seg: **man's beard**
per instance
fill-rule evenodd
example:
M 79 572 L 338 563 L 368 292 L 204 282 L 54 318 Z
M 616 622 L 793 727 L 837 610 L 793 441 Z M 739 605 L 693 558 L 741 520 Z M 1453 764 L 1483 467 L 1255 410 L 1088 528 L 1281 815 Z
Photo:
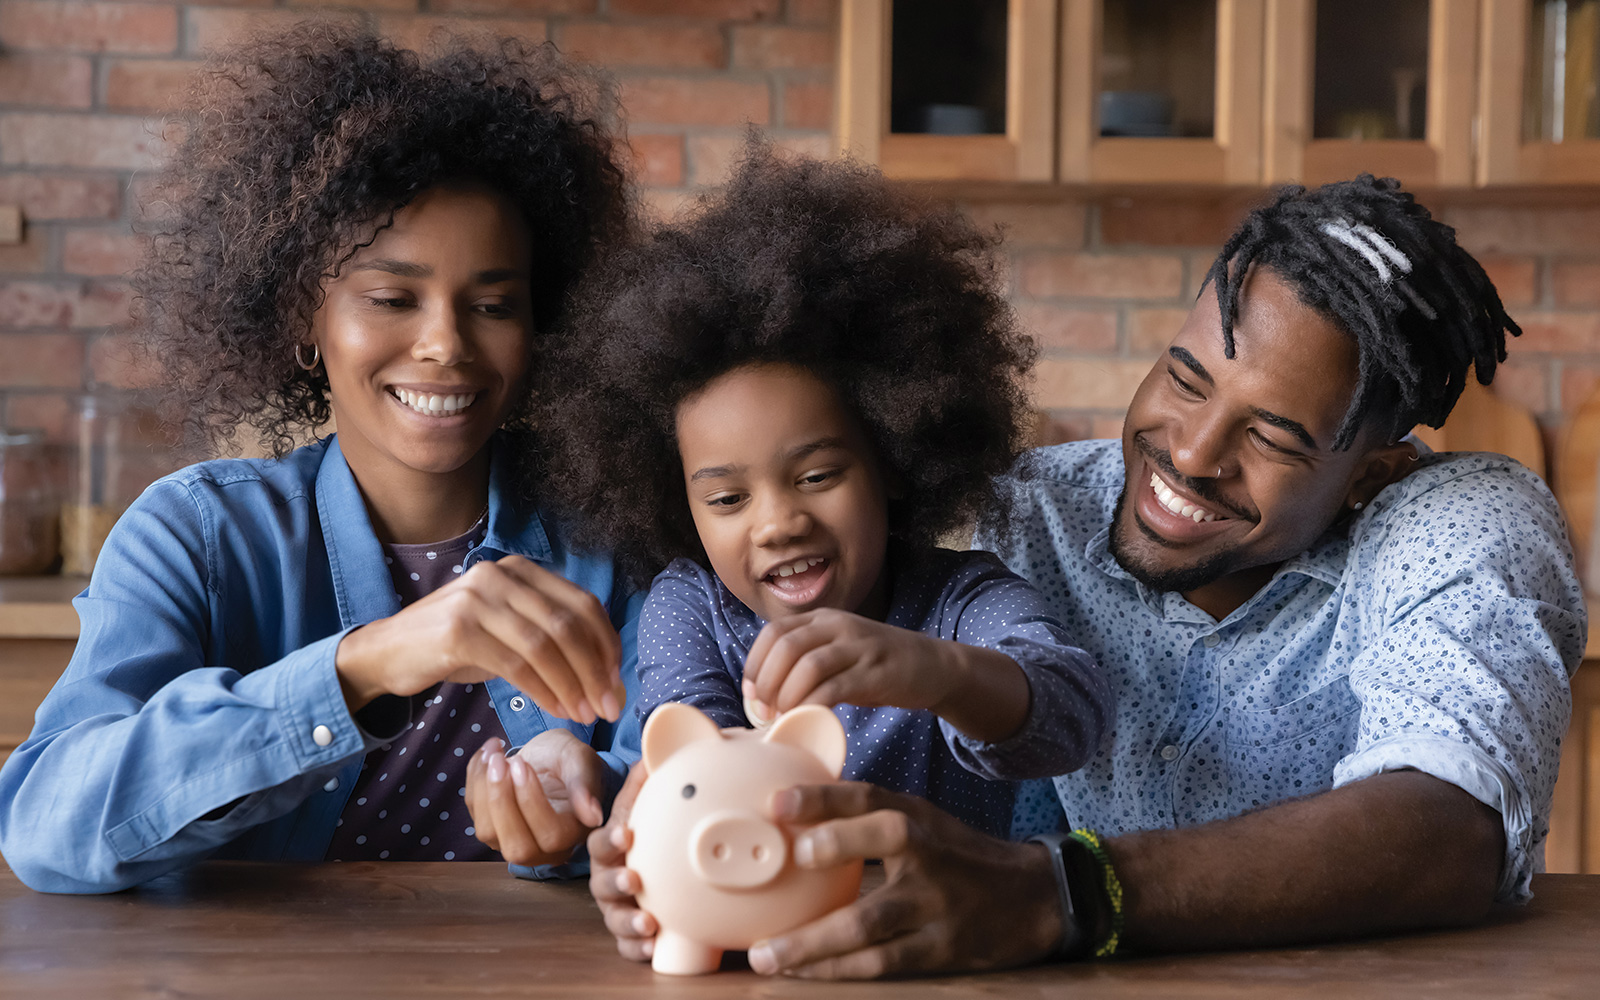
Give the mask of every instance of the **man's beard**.
M 1115 507 L 1110 537 L 1110 552 L 1121 567 L 1135 579 L 1154 591 L 1186 593 L 1216 581 L 1234 570 L 1229 552 L 1219 552 L 1195 566 L 1159 571 L 1140 565 L 1135 561 L 1128 540 L 1124 538 L 1124 508 L 1128 502 L 1129 488 L 1125 481 Z M 1165 544 L 1163 540 L 1153 534 L 1132 514 L 1129 519 L 1135 523 L 1134 530 L 1141 530 L 1157 545 Z

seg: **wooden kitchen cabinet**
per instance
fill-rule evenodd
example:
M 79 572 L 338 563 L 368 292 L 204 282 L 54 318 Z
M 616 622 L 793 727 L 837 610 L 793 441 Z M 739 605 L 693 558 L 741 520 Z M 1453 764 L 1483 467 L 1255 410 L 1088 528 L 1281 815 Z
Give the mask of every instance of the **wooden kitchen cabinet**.
M 1481 185 L 1600 184 L 1600 0 L 1483 0 L 1482 72 L 1478 100 L 1481 111 L 1475 180 Z

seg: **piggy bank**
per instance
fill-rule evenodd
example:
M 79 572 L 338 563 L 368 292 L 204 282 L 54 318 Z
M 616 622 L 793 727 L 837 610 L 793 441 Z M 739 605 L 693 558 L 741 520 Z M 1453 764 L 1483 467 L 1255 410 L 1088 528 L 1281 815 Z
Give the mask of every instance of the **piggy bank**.
M 651 965 L 659 974 L 694 975 L 717 971 L 724 950 L 746 950 L 757 941 L 785 932 L 852 902 L 858 896 L 863 866 L 859 860 L 827 869 L 800 869 L 792 861 L 793 837 L 805 827 L 788 828 L 768 818 L 771 794 L 793 785 L 836 782 L 846 756 L 845 732 L 831 709 L 805 705 L 782 715 L 767 730 L 719 729 L 704 713 L 688 705 L 667 703 L 654 710 L 643 731 L 642 750 L 648 773 L 628 821 L 634 840 L 625 862 L 641 879 L 638 904 L 659 923 Z

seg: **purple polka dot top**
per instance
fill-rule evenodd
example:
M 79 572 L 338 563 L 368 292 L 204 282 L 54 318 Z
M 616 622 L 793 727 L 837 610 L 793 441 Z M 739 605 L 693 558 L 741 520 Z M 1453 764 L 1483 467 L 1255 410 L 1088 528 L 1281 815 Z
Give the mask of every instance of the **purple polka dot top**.
M 397 861 L 498 860 L 498 854 L 478 841 L 464 800 L 467 765 L 473 753 L 490 737 L 507 738 L 484 685 L 443 683 L 413 697 L 411 729 L 367 755 L 358 779 L 342 813 L 326 855 L 328 860 L 392 860 Z M 468 551 L 484 537 L 484 519 L 465 534 L 441 543 L 418 545 L 384 545 L 385 556 L 402 606 L 407 606 L 455 580 L 463 571 Z

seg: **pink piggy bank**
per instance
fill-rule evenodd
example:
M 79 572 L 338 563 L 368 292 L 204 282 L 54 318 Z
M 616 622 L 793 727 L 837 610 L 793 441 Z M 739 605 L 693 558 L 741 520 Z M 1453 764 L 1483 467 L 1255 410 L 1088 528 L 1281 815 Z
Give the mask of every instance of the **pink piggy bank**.
M 792 838 L 801 828 L 784 828 L 768 818 L 771 794 L 793 785 L 836 782 L 846 756 L 845 732 L 831 709 L 805 705 L 784 714 L 767 730 L 720 729 L 702 712 L 685 704 L 667 703 L 654 710 L 643 731 L 642 749 L 649 776 L 641 789 L 628 822 L 634 838 L 626 863 L 640 877 L 639 905 L 659 922 L 651 966 L 658 973 L 692 976 L 718 970 L 724 950 L 746 950 L 757 941 L 788 931 L 853 901 L 859 893 L 863 865 L 858 861 L 826 869 L 799 869 L 792 861 Z

